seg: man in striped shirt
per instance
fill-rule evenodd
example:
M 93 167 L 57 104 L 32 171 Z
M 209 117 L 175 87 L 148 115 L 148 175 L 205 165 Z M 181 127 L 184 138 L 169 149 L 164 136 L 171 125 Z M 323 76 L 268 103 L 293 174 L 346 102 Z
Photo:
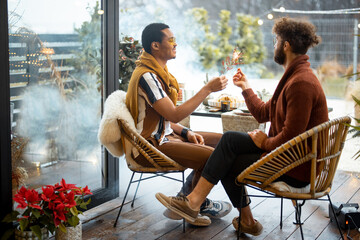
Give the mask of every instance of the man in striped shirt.
M 202 170 L 222 135 L 218 133 L 202 132 L 195 132 L 177 123 L 191 114 L 202 102 L 210 93 L 222 90 L 226 87 L 228 80 L 223 76 L 213 78 L 204 86 L 189 100 L 178 106 L 176 104 L 179 87 L 175 77 L 169 73 L 166 65 L 167 61 L 176 58 L 176 43 L 175 38 L 168 25 L 160 23 L 154 23 L 147 26 L 142 33 L 142 44 L 145 50 L 138 61 L 136 62 L 137 66 L 133 73 L 130 81 L 126 98 L 126 103 L 135 121 L 138 132 L 162 152 L 183 166 L 194 170 L 187 179 L 186 184 L 187 188 L 181 190 L 181 192 L 186 195 L 193 189 L 201 175 Z M 206 198 L 199 216 L 193 225 L 206 226 L 212 222 L 207 216 L 218 218 L 222 217 L 229 213 L 231 209 L 231 204 L 221 201 L 212 201 Z M 172 218 L 181 218 L 173 212 L 166 211 L 165 216 Z M 140 163 L 144 163 L 145 161 L 140 155 L 134 159 Z

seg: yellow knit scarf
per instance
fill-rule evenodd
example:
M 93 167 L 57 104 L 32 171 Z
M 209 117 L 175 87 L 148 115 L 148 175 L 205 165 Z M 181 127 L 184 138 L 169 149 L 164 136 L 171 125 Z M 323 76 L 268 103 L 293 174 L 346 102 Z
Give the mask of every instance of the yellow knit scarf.
M 162 83 L 163 86 L 168 96 L 176 106 L 176 104 L 179 88 L 178 83 L 174 76 L 168 72 L 167 66 L 164 68 L 162 68 L 154 57 L 150 54 L 144 51 L 140 57 L 140 58 L 136 63 L 136 67 L 130 79 L 126 97 L 126 104 L 137 126 L 138 114 L 138 87 L 139 81 L 142 75 L 148 72 L 154 73 Z

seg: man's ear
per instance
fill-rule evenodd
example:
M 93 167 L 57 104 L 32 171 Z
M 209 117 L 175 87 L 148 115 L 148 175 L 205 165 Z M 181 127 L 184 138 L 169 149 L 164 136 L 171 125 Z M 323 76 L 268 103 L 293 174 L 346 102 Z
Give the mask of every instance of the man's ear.
M 291 46 L 289 42 L 287 40 L 286 42 L 285 40 L 284 44 L 283 48 L 284 46 L 284 51 L 287 50 L 291 50 Z
M 159 48 L 159 42 L 153 42 L 152 41 L 151 46 L 154 50 L 158 50 Z

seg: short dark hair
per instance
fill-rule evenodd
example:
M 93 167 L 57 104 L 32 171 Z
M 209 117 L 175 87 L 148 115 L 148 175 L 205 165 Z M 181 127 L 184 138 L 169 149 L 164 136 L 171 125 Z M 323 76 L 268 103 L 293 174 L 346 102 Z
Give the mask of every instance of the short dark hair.
M 298 19 L 294 19 L 285 17 L 276 20 L 275 25 L 274 24 L 272 31 L 281 38 L 282 41 L 288 41 L 291 47 L 293 52 L 297 54 L 306 54 L 309 48 L 319 44 L 321 40 L 320 36 L 316 35 L 316 27 L 311 23 L 307 21 Z
M 162 39 L 164 35 L 163 32 L 160 31 L 167 28 L 169 28 L 169 26 L 163 23 L 152 23 L 148 25 L 147 25 L 143 31 L 142 34 L 142 44 L 144 49 L 147 53 L 151 53 L 151 43 L 154 42 L 162 42 Z

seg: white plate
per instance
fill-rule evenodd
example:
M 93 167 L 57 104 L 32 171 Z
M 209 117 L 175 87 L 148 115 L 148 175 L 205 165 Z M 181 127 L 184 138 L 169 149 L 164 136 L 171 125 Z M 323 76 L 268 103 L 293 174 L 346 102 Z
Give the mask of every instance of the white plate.
M 208 102 L 209 106 L 221 108 L 221 102 L 211 99 L 209 99 Z M 230 108 L 235 109 L 236 109 L 240 107 L 240 102 L 231 102 L 230 104 Z

